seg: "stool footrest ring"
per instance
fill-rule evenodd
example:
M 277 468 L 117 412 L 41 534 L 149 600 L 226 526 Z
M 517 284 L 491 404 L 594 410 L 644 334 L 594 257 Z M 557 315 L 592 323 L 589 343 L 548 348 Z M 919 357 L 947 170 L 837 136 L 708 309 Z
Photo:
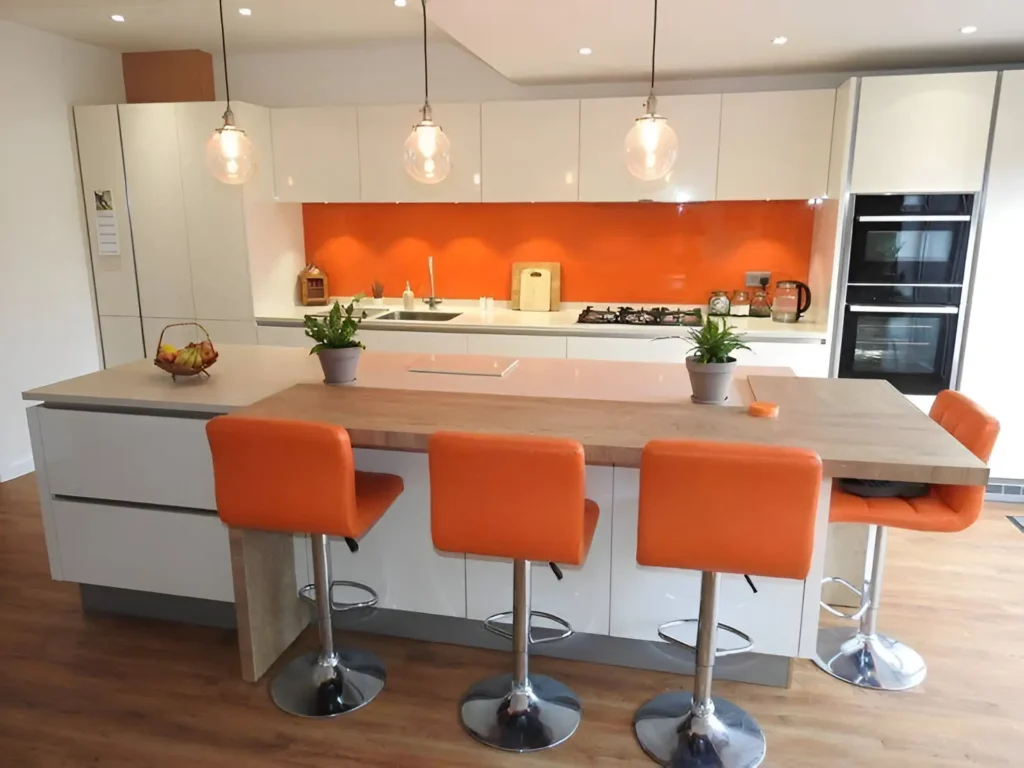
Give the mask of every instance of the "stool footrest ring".
M 753 640 L 749 635 L 733 627 L 719 622 L 717 628 L 733 635 L 744 641 L 745 645 L 735 648 L 715 648 L 715 658 L 748 652 L 753 648 Z M 699 619 L 681 619 L 668 622 L 658 627 L 658 635 L 662 640 L 682 647 L 694 653 L 698 652 L 696 646 L 687 643 L 669 635 L 665 631 L 666 629 L 687 624 L 693 624 L 698 623 Z
M 331 584 L 331 607 L 333 611 L 340 612 L 376 606 L 378 602 L 378 595 L 371 587 L 357 582 L 338 580 L 333 580 Z M 346 603 L 335 602 L 333 598 L 333 591 L 335 587 L 348 587 L 363 591 L 369 594 L 369 599 L 361 601 Z M 299 589 L 299 597 L 315 607 L 316 603 L 316 584 L 309 584 Z
M 532 632 L 532 621 L 528 636 L 530 644 L 541 644 L 565 639 L 571 636 L 574 632 L 570 624 L 565 620 L 552 614 L 540 611 L 530 611 L 531 618 L 538 617 L 546 619 L 564 628 L 560 634 L 549 637 L 534 638 Z M 513 633 L 499 625 L 510 622 L 500 622 L 501 619 L 511 619 L 514 611 L 506 611 L 487 617 L 483 622 L 484 628 L 492 633 L 513 641 Z
M 833 583 L 840 585 L 861 598 L 862 602 L 858 610 L 853 613 L 846 613 L 838 610 L 829 605 L 823 600 L 820 601 L 820 606 L 829 613 L 840 618 L 851 620 L 860 620 L 870 607 L 870 600 L 863 600 L 863 592 L 845 579 L 835 576 L 822 578 L 822 585 Z

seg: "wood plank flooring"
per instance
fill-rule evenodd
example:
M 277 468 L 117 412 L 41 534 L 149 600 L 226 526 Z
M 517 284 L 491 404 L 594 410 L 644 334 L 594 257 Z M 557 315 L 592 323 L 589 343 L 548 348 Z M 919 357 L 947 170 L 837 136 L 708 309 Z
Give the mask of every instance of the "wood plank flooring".
M 585 717 L 578 733 L 562 747 L 529 756 L 499 753 L 477 745 L 462 733 L 454 714 L 459 696 L 473 680 L 509 670 L 512 658 L 502 653 L 363 635 L 344 639 L 377 651 L 388 666 L 388 685 L 378 700 L 352 716 L 329 722 L 310 722 L 280 714 L 269 700 L 264 686 L 241 682 L 234 633 L 151 621 L 82 615 L 75 586 L 49 580 L 34 481 L 29 476 L 0 486 L 0 767 L 9 768 L 101 766 L 161 768 L 245 766 L 249 768 L 364 766 L 652 766 L 634 743 L 630 726 L 634 709 L 653 694 L 690 685 L 690 678 L 542 658 L 533 660 L 533 670 L 557 676 L 581 695 Z M 798 663 L 789 691 L 724 682 L 714 690 L 752 712 L 768 735 L 767 765 L 812 768 L 998 766 L 1024 766 L 1024 536 L 1003 517 L 1021 506 L 991 505 L 976 527 L 957 535 L 891 531 L 881 626 L 922 652 L 929 664 L 929 677 L 921 688 L 901 695 L 869 692 L 832 680 L 808 663 Z M 315 637 L 307 631 L 299 644 L 312 647 Z

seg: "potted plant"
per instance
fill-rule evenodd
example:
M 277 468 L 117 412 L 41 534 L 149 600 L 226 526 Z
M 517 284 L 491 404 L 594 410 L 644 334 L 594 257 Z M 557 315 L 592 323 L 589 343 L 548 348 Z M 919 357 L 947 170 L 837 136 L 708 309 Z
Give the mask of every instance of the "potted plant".
M 384 287 L 382 283 L 378 280 L 375 280 L 371 285 L 371 290 L 373 299 L 372 303 L 377 306 L 383 305 Z
M 743 342 L 743 337 L 735 332 L 735 328 L 724 321 L 708 316 L 703 325 L 690 331 L 688 340 L 693 344 L 685 361 L 691 385 L 693 402 L 705 404 L 720 404 L 726 401 L 737 361 L 730 354 L 738 349 L 750 349 Z
M 360 353 L 365 346 L 355 338 L 362 316 L 355 317 L 355 305 L 362 298 L 362 294 L 354 298 L 343 310 L 337 300 L 325 317 L 308 316 L 304 318 L 305 334 L 316 342 L 309 352 L 318 355 L 327 384 L 341 384 L 355 380 Z

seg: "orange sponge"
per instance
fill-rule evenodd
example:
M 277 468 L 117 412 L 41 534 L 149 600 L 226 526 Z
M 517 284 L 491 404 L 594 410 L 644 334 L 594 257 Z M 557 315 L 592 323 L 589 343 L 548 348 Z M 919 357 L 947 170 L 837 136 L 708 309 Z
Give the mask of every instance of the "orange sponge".
M 750 404 L 748 410 L 749 415 L 760 418 L 769 418 L 773 419 L 778 416 L 779 408 L 778 404 L 769 402 L 755 401 Z

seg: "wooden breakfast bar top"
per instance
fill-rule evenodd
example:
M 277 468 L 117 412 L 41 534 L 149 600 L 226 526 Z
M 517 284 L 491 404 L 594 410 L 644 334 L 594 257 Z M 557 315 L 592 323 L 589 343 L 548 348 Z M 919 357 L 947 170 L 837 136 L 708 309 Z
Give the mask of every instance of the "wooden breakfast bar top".
M 746 380 L 755 398 L 775 402 L 781 407 L 777 420 L 750 417 L 744 407 L 719 407 L 680 402 L 642 402 L 359 387 L 328 387 L 318 384 L 298 384 L 234 412 L 238 415 L 328 422 L 346 427 L 355 447 L 424 452 L 432 432 L 447 430 L 576 438 L 584 447 L 588 464 L 638 468 L 643 444 L 659 437 L 809 447 L 820 455 L 826 476 L 952 484 L 979 485 L 987 483 L 988 467 L 884 381 L 750 375 Z

